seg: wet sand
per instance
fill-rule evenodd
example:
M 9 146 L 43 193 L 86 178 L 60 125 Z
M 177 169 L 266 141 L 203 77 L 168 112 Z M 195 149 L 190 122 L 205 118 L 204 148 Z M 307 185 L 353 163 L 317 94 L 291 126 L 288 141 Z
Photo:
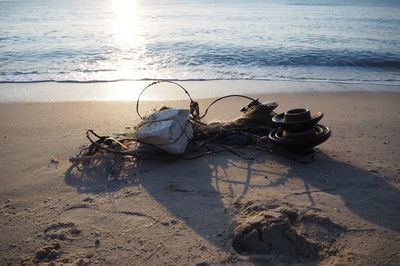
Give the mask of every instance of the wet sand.
M 81 263 L 124 265 L 230 265 L 289 264 L 394 265 L 400 261 L 400 192 L 400 106 L 400 94 L 387 92 L 338 92 L 334 93 L 276 93 L 257 95 L 263 101 L 274 100 L 279 102 L 277 113 L 297 107 L 308 107 L 313 112 L 322 111 L 325 115 L 321 123 L 330 126 L 333 136 L 319 147 L 312 164 L 301 164 L 273 153 L 248 151 L 256 160 L 250 163 L 229 153 L 216 154 L 190 161 L 147 162 L 127 171 L 122 179 L 108 178 L 103 167 L 87 169 L 82 173 L 71 168 L 68 158 L 76 154 L 82 144 L 88 144 L 84 131 L 90 127 L 103 136 L 118 132 L 139 122 L 133 102 L 68 102 L 46 103 L 0 103 L 0 135 L 1 139 L 0 164 L 0 264 L 32 264 L 36 262 Z M 281 235 L 292 229 L 289 240 L 279 239 L 272 244 L 272 250 L 258 256 L 232 248 L 232 240 L 242 233 L 241 228 L 253 226 L 262 215 L 278 215 L 282 226 L 278 229 L 264 225 L 266 234 Z M 217 104 L 211 109 L 207 120 L 228 120 L 240 115 L 238 109 L 248 103 L 242 99 L 232 99 Z M 287 224 L 285 218 L 289 210 L 297 212 L 296 220 Z M 154 107 L 156 102 L 140 105 L 144 113 Z M 187 101 L 178 101 L 166 105 L 186 107 Z M 251 244 L 257 242 L 249 235 L 240 239 Z M 212 100 L 200 100 L 200 107 L 204 106 Z M 319 252 L 310 254 L 305 251 L 313 248 Z M 287 244 L 292 252 L 283 252 Z M 60 163 L 50 163 L 54 158 Z

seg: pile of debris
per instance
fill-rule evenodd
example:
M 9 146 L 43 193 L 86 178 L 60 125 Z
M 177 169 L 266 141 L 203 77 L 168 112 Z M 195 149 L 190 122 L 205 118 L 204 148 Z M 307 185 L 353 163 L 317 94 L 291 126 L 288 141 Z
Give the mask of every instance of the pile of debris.
M 262 103 L 257 99 L 242 95 L 229 95 L 216 99 L 206 108 L 204 114 L 200 115 L 199 104 L 193 100 L 188 91 L 178 83 L 171 81 L 158 81 L 150 84 L 143 89 L 138 98 L 136 108 L 137 114 L 142 120 L 131 133 L 129 137 L 120 137 L 100 136 L 92 130 L 87 130 L 86 135 L 91 144 L 87 147 L 82 149 L 78 155 L 70 158 L 71 162 L 76 164 L 95 161 L 106 157 L 118 155 L 119 159 L 137 159 L 141 160 L 148 159 L 194 159 L 208 154 L 227 151 L 244 159 L 253 159 L 244 156 L 237 152 L 237 148 L 248 148 L 269 151 L 280 149 L 299 154 L 313 152 L 313 147 L 318 145 L 327 140 L 331 133 L 328 127 L 317 124 L 322 117 L 322 113 L 312 116 L 308 109 L 296 109 L 280 114 L 273 112 L 278 105 L 276 102 L 270 102 Z M 161 82 L 167 82 L 179 86 L 188 96 L 190 100 L 190 109 L 179 109 L 164 107 L 143 118 L 139 111 L 140 98 L 144 91 L 150 87 Z M 231 97 L 240 97 L 251 101 L 248 105 L 240 109 L 242 116 L 234 121 L 224 122 L 205 123 L 203 120 L 211 106 L 219 101 Z

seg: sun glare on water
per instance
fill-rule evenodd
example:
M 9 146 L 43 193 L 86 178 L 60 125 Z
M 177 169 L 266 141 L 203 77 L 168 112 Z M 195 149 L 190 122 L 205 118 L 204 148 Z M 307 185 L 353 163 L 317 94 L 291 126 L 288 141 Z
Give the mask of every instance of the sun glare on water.
M 115 35 L 115 41 L 121 46 L 125 48 L 130 48 L 138 45 L 140 41 L 140 36 L 139 13 L 140 5 L 134 0 L 112 0 L 112 10 L 114 14 L 114 19 L 113 24 Z
M 141 4 L 136 0 L 111 0 L 113 16 L 112 25 L 110 25 L 113 29 L 114 37 L 112 41 L 119 51 L 118 52 L 115 59 L 116 65 L 113 67 L 118 71 L 118 76 L 135 78 L 135 74 L 132 69 L 134 69 L 141 62 L 135 59 L 140 52 L 145 49 L 141 29 L 142 25 L 141 24 L 140 17 L 142 14 Z M 135 100 L 138 94 L 138 90 L 134 89 L 131 83 L 121 82 L 109 83 L 112 93 L 109 98 L 111 100 Z M 125 62 L 125 58 L 131 58 L 129 65 L 121 64 L 121 62 Z

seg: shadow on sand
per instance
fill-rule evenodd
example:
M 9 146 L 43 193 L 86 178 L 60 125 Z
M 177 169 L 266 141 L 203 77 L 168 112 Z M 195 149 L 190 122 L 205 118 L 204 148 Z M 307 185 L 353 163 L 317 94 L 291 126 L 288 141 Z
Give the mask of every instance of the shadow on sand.
M 228 156 L 210 156 L 210 157 L 193 160 L 183 161 L 146 161 L 131 165 L 117 171 L 111 166 L 110 162 L 101 161 L 97 164 L 90 164 L 82 166 L 72 165 L 65 174 L 65 183 L 70 186 L 75 187 L 79 193 L 97 194 L 102 193 L 109 194 L 110 201 L 114 199 L 114 194 L 123 188 L 140 185 L 158 202 L 164 206 L 170 214 L 180 220 L 194 230 L 201 236 L 211 242 L 217 247 L 229 249 L 230 243 L 227 238 L 232 228 L 232 217 L 226 208 L 222 200 L 223 194 L 219 191 L 218 182 L 212 182 L 218 179 L 228 167 L 230 161 Z
M 335 160 L 322 152 L 318 152 L 314 164 L 306 165 L 291 162 L 283 158 L 278 159 L 281 163 L 289 165 L 289 172 L 274 182 L 269 184 L 269 188 L 284 185 L 291 178 L 296 177 L 300 177 L 304 183 L 304 191 L 303 196 L 308 197 L 310 206 L 313 207 L 317 205 L 316 201 L 313 196 L 313 191 L 322 191 L 339 197 L 350 211 L 367 221 L 376 225 L 395 231 L 400 231 L 400 223 L 398 219 L 400 212 L 399 204 L 400 200 L 400 194 L 397 188 L 378 175 L 347 163 Z M 309 167 L 315 167 L 310 171 Z M 292 200 L 288 196 L 287 200 Z
M 240 169 L 246 173 L 242 180 L 231 180 L 227 172 L 228 167 L 237 167 L 234 160 L 225 155 L 214 155 L 200 159 L 188 161 L 152 162 L 144 162 L 126 169 L 122 172 L 112 172 L 107 164 L 77 168 L 72 165 L 65 175 L 66 184 L 77 188 L 80 193 L 114 193 L 123 188 L 139 184 L 159 203 L 175 217 L 193 229 L 202 237 L 213 243 L 216 247 L 232 251 L 230 236 L 235 226 L 235 217 L 238 201 L 246 199 L 246 194 L 252 187 L 262 187 L 268 190 L 278 186 L 284 185 L 294 176 L 301 177 L 304 183 L 304 196 L 309 198 L 310 206 L 316 206 L 312 191 L 319 190 L 340 197 L 350 211 L 370 222 L 388 229 L 400 231 L 400 224 L 398 220 L 400 196 L 398 189 L 381 179 L 376 175 L 359 168 L 343 162 L 337 161 L 322 153 L 317 153 L 314 163 L 305 165 L 294 162 L 284 158 L 273 156 L 272 162 L 278 162 L 289 167 L 289 171 L 273 182 L 266 180 L 253 182 L 252 175 L 256 170 L 250 161 L 247 165 L 247 169 Z M 267 174 L 270 169 L 265 169 Z M 291 200 L 290 195 L 286 199 Z

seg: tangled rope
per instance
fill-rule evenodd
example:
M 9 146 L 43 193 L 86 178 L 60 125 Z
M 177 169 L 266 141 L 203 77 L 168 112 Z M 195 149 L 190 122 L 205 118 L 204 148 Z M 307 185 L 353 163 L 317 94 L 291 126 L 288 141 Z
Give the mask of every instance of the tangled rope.
M 140 113 L 140 100 L 143 93 L 152 86 L 162 83 L 168 83 L 173 84 L 181 88 L 188 97 L 190 101 L 189 107 L 190 115 L 180 135 L 184 134 L 186 126 L 191 123 L 194 129 L 194 135 L 186 147 L 186 150 L 180 155 L 170 153 L 152 144 L 133 138 L 113 138 L 109 136 L 101 136 L 97 134 L 91 129 L 87 129 L 86 136 L 91 144 L 87 147 L 82 149 L 78 155 L 70 158 L 71 163 L 85 163 L 98 160 L 110 155 L 119 156 L 126 158 L 132 158 L 141 160 L 148 159 L 161 159 L 165 160 L 172 159 L 196 159 L 207 155 L 226 151 L 246 160 L 253 160 L 253 158 L 244 156 L 234 150 L 240 148 L 249 148 L 266 151 L 271 149 L 263 137 L 267 132 L 263 133 L 263 136 L 247 133 L 245 127 L 231 123 L 232 124 L 208 124 L 202 121 L 212 106 L 223 99 L 234 97 L 240 97 L 251 101 L 248 107 L 258 103 L 258 100 L 244 95 L 236 94 L 228 95 L 218 98 L 209 104 L 201 116 L 198 102 L 194 101 L 189 92 L 181 85 L 173 81 L 161 80 L 150 83 L 142 90 L 138 96 L 136 104 L 136 111 L 143 123 L 144 118 Z M 229 138 L 236 134 L 238 135 L 246 133 L 244 138 L 248 138 L 250 143 L 246 145 L 232 145 L 232 141 L 225 141 Z M 177 137 L 172 143 L 177 141 L 180 137 Z M 224 134 L 228 136 L 223 139 Z M 189 151 L 193 155 L 188 155 Z M 97 138 L 95 141 L 93 137 Z
M 173 81 L 164 80 L 160 80 L 151 83 L 144 88 L 140 93 L 137 100 L 136 105 L 136 111 L 140 119 L 144 119 L 141 115 L 139 111 L 139 109 L 140 99 L 143 93 L 149 88 L 157 84 L 162 83 L 168 83 L 173 84 L 177 86 L 183 90 L 190 100 L 190 113 L 194 119 L 198 119 L 200 118 L 199 107 L 198 103 L 193 100 L 190 94 L 183 86 L 178 83 Z

